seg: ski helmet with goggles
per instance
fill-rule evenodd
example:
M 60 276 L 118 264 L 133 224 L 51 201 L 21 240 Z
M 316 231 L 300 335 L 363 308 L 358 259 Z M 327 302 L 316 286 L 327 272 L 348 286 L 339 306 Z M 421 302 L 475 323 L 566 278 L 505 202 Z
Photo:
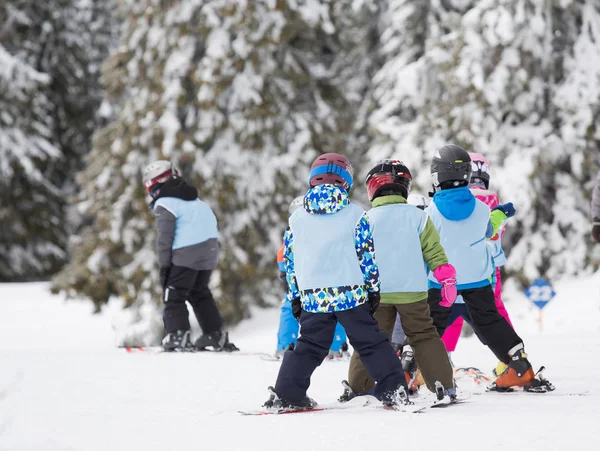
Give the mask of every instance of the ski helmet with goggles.
M 166 181 L 175 176 L 178 176 L 178 172 L 173 166 L 171 162 L 163 160 L 159 160 L 154 162 L 153 162 L 146 166 L 143 171 L 143 180 L 147 193 L 154 197 L 156 192 Z
M 305 196 L 299 196 L 292 200 L 293 201 L 289 204 L 288 211 L 289 215 L 293 214 L 295 211 L 303 205 L 304 197 Z
M 448 144 L 436 151 L 432 161 L 430 170 L 433 184 L 435 190 L 452 188 L 469 185 L 471 173 L 471 159 L 468 152 L 461 147 L 453 144 Z
M 470 153 L 471 160 L 472 170 L 470 181 L 470 185 L 485 187 L 485 189 L 489 189 L 490 175 L 489 165 L 485 157 L 479 153 Z
M 378 162 L 369 172 L 366 179 L 367 191 L 370 202 L 377 197 L 390 194 L 399 194 L 406 198 L 408 197 L 412 181 L 412 177 L 408 168 L 400 160 L 386 159 Z
M 328 153 L 320 156 L 315 159 L 311 167 L 308 179 L 310 187 L 325 184 L 332 184 L 344 188 L 347 192 L 352 188 L 353 182 L 353 169 L 351 164 L 347 158 L 342 155 L 335 153 Z

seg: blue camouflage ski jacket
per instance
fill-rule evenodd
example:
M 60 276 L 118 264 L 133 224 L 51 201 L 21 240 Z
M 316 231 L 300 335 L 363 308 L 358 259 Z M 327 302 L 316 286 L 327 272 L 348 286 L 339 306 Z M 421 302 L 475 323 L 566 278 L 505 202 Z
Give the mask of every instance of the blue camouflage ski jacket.
M 289 226 L 284 235 L 284 259 L 289 290 L 288 295 L 289 300 L 300 297 L 304 311 L 316 313 L 328 313 L 350 309 L 367 302 L 369 292 L 379 291 L 379 272 L 375 259 L 373 237 L 367 214 L 361 207 L 349 201 L 348 194 L 344 189 L 333 185 L 319 185 L 308 190 L 304 199 L 304 208 L 296 210 L 289 220 Z

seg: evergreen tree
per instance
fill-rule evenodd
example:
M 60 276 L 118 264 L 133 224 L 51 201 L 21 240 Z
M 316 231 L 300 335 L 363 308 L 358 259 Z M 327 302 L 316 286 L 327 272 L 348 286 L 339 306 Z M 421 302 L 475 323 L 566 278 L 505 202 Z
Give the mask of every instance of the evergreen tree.
M 161 2 L 156 0 L 122 1 L 119 14 L 124 20 L 119 43 L 103 69 L 103 79 L 115 118 L 95 135 L 93 150 L 81 178 L 84 188 L 80 197 L 80 209 L 89 219 L 89 224 L 79 232 L 71 263 L 57 281 L 57 287 L 92 298 L 98 308 L 113 295 L 121 296 L 141 313 L 131 321 L 136 332 L 122 334 L 120 341 L 132 343 L 157 340 L 155 305 L 160 298 L 157 288 L 154 227 L 141 180 L 141 167 L 153 160 L 165 158 L 174 162 L 185 178 L 199 188 L 200 197 L 211 205 L 218 219 L 221 250 L 218 269 L 213 276 L 214 293 L 227 321 L 235 321 L 247 314 L 247 304 L 278 300 L 275 253 L 281 243 L 289 201 L 305 190 L 309 165 L 318 153 L 349 150 L 357 155 L 355 117 L 368 83 L 368 38 L 357 44 L 369 31 L 370 11 L 350 8 L 352 2 L 315 1 L 308 4 L 292 2 L 211 0 Z M 354 26 L 355 35 L 341 27 Z
M 73 191 L 75 169 L 81 166 L 81 158 L 90 148 L 95 115 L 101 94 L 98 83 L 98 66 L 107 53 L 110 36 L 109 13 L 110 2 L 86 0 L 58 0 L 43 2 L 28 0 L 11 0 L 0 5 L 0 161 L 0 182 L 3 188 L 0 197 L 0 249 L 3 257 L 0 262 L 0 280 L 35 280 L 57 272 L 66 259 L 68 224 L 66 204 L 68 194 Z
M 417 173 L 417 189 L 429 185 L 429 161 L 435 149 L 449 141 L 487 156 L 492 166 L 491 188 L 499 192 L 502 200 L 515 202 L 517 217 L 512 220 L 504 242 L 509 254 L 508 269 L 525 284 L 542 274 L 552 279 L 580 272 L 591 259 L 591 245 L 584 237 L 589 229 L 587 192 L 597 156 L 598 85 L 599 75 L 595 62 L 598 34 L 598 6 L 593 2 L 554 2 L 543 0 L 484 0 L 476 2 L 457 0 L 431 0 L 418 9 L 410 2 L 390 1 L 391 10 L 399 15 L 381 35 L 400 33 L 408 24 L 426 30 L 425 37 L 413 29 L 403 35 L 403 51 L 391 56 L 373 80 L 383 88 L 371 117 L 378 142 L 368 151 L 372 159 L 393 155 L 406 160 Z
M 380 11 L 378 53 L 379 69 L 372 79 L 371 101 L 369 119 L 369 134 L 373 138 L 369 152 L 369 159 L 374 162 L 381 159 L 393 157 L 401 159 L 413 170 L 416 183 L 413 188 L 420 190 L 418 176 L 421 173 L 421 188 L 427 186 L 428 178 L 424 171 L 415 170 L 425 165 L 429 156 L 418 148 L 422 130 L 420 126 L 421 111 L 425 106 L 426 95 L 425 58 L 430 2 L 429 0 L 389 0 L 383 3 Z

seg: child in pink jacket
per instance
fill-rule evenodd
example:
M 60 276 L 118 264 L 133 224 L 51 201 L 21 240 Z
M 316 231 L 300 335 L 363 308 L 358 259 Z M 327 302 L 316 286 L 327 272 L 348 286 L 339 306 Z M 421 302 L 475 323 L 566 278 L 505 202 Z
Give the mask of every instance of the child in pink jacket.
M 491 210 L 500 204 L 499 199 L 497 194 L 489 190 L 490 175 L 487 160 L 480 153 L 471 153 L 472 165 L 472 173 L 469 186 L 475 197 L 489 206 Z M 493 250 L 493 255 L 495 270 L 494 278 L 495 282 L 494 288 L 495 302 L 499 312 L 508 322 L 512 326 L 508 313 L 501 298 L 501 291 L 502 287 L 500 271 L 500 267 L 506 263 L 506 259 L 501 244 L 501 240 L 504 230 L 503 226 L 495 236 L 490 239 L 489 244 Z M 448 352 L 454 352 L 458 341 L 460 337 L 464 320 L 460 315 L 446 330 L 442 338 Z M 500 362 L 495 371 L 499 374 L 504 370 L 504 364 Z

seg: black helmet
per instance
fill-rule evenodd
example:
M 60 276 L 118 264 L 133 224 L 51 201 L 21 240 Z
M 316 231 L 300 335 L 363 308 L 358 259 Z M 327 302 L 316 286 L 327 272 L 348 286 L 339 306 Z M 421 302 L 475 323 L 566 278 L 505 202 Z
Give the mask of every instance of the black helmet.
M 411 188 L 412 177 L 408 168 L 399 160 L 386 159 L 380 161 L 370 170 L 366 179 L 367 190 L 370 201 L 379 196 L 390 194 L 400 194 L 406 199 Z
M 463 186 L 468 186 L 472 170 L 471 165 L 471 159 L 469 153 L 461 147 L 453 144 L 448 144 L 441 148 L 435 153 L 431 166 L 431 173 L 434 189 L 445 189 Z

